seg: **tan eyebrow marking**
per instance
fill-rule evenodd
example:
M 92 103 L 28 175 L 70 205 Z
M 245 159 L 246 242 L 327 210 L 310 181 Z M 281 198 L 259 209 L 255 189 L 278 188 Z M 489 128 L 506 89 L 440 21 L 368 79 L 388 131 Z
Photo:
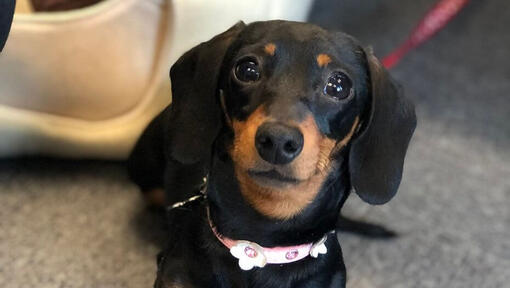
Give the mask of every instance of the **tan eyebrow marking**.
M 319 66 L 320 67 L 324 67 L 326 66 L 332 61 L 330 57 L 326 54 L 319 54 L 316 59 Z
M 264 51 L 271 56 L 274 56 L 276 48 L 276 45 L 273 43 L 269 43 L 264 46 Z

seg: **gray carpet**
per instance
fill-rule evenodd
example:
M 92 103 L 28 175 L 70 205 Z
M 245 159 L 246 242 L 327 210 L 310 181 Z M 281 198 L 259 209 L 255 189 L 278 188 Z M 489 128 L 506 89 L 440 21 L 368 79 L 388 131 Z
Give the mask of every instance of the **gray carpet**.
M 376 241 L 345 234 L 340 235 L 348 271 L 349 287 L 380 288 L 396 287 L 497 288 L 510 287 L 510 66 L 508 62 L 510 55 L 510 2 L 503 0 L 474 1 L 455 21 L 428 43 L 411 53 L 392 73 L 405 86 L 407 94 L 416 101 L 419 124 L 408 155 L 403 183 L 395 199 L 386 206 L 372 207 L 364 204 L 354 195 L 345 208 L 346 214 L 392 227 L 400 233 L 400 237 L 390 241 Z M 155 256 L 164 238 L 163 225 L 160 215 L 144 208 L 141 197 L 133 184 L 129 183 L 121 164 L 99 162 L 74 162 L 39 159 L 0 161 L 0 287 L 151 287 L 155 274 Z M 331 1 L 317 0 L 309 21 L 331 28 L 344 30 L 373 46 L 377 54 L 384 55 L 403 40 L 412 27 L 434 1 L 430 0 L 399 1 L 353 0 Z

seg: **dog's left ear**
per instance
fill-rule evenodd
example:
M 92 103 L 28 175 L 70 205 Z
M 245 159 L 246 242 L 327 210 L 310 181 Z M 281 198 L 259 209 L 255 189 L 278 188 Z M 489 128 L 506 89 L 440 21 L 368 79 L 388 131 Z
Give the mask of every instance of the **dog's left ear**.
M 383 204 L 390 200 L 396 193 L 401 181 L 405 156 L 409 142 L 416 126 L 416 117 L 413 103 L 403 95 L 402 89 L 392 78 L 371 51 L 365 51 L 371 87 L 371 106 L 361 134 L 352 142 L 349 158 L 349 168 L 352 186 L 361 199 L 371 204 Z
M 246 25 L 241 21 L 224 32 L 186 52 L 172 67 L 170 71 L 172 90 L 172 103 L 167 112 L 165 134 L 168 152 L 173 159 L 185 164 L 190 164 L 206 160 L 210 155 L 212 145 L 221 128 L 223 115 L 221 111 L 217 86 L 224 57 L 231 44 Z

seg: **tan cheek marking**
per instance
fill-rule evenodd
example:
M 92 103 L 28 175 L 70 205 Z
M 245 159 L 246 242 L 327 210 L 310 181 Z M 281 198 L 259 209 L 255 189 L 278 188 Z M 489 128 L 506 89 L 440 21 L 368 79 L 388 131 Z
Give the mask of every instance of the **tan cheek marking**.
M 331 161 L 330 157 L 335 146 L 336 142 L 333 140 L 326 137 L 325 137 L 321 140 L 320 145 L 320 151 L 317 163 L 317 169 L 322 172 L 327 171 L 329 171 L 331 165 Z
M 332 61 L 329 55 L 325 54 L 319 54 L 316 59 L 319 67 L 324 67 L 326 66 Z
M 268 55 L 273 56 L 274 56 L 276 48 L 276 45 L 273 43 L 269 43 L 264 46 L 264 50 Z
M 251 168 L 255 168 L 261 161 L 255 148 L 255 136 L 258 128 L 263 122 L 270 120 L 265 114 L 263 106 L 259 106 L 248 118 L 247 120 L 242 122 L 237 120 L 233 120 L 232 124 L 235 136 L 233 146 L 230 153 L 234 163 L 246 169 Z
M 317 167 L 320 171 L 324 171 L 329 168 L 331 159 L 330 156 L 335 153 L 339 151 L 348 144 L 352 137 L 359 123 L 359 118 L 358 115 L 355 119 L 353 124 L 349 132 L 341 141 L 337 142 L 335 140 L 325 137 L 321 142 L 321 146 L 319 158 Z
M 316 166 L 320 152 L 320 142 L 323 136 L 321 134 L 318 128 L 312 115 L 308 115 L 303 122 L 297 124 L 303 135 L 304 139 L 304 143 L 302 151 L 298 156 L 291 164 L 292 176 L 296 178 L 305 180 L 312 176 L 316 171 Z

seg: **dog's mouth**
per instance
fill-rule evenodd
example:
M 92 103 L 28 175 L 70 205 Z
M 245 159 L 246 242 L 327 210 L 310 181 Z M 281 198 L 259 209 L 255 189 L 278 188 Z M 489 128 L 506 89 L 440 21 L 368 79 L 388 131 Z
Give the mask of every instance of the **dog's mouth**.
M 287 176 L 280 173 L 274 169 L 266 171 L 248 170 L 248 175 L 255 180 L 263 185 L 263 186 L 277 184 L 297 184 L 301 182 L 299 179 L 292 177 Z

